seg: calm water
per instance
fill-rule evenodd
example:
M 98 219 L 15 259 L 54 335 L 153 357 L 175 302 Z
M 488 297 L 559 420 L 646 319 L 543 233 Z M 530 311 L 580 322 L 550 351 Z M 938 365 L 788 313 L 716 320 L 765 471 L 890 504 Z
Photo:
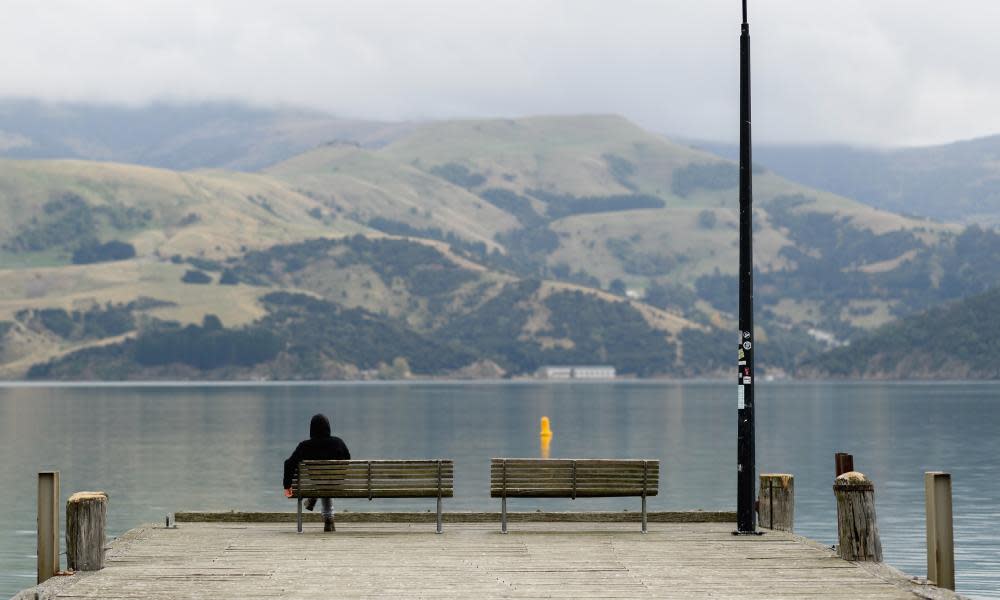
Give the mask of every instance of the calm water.
M 499 509 L 488 497 L 488 462 L 492 456 L 537 456 L 539 416 L 549 415 L 554 430 L 551 457 L 659 457 L 664 474 L 661 495 L 650 500 L 650 510 L 735 508 L 736 400 L 732 384 L 658 383 L 504 384 L 0 387 L 0 598 L 34 583 L 36 473 L 40 470 L 61 470 L 62 493 L 100 488 L 110 494 L 109 534 L 117 535 L 143 522 L 160 521 L 167 512 L 189 509 L 293 510 L 294 504 L 281 496 L 281 463 L 298 441 L 307 436 L 309 416 L 324 411 L 357 458 L 448 457 L 456 459 L 456 497 L 444 506 L 457 510 Z M 971 596 L 1000 598 L 1000 399 L 999 384 L 771 384 L 758 388 L 758 466 L 761 471 L 792 472 L 796 477 L 796 531 L 829 544 L 835 540 L 835 506 L 831 489 L 834 451 L 853 452 L 856 466 L 876 481 L 879 523 L 887 561 L 911 574 L 925 574 L 923 471 L 944 469 L 953 475 L 958 587 Z M 554 510 L 638 509 L 638 499 L 514 502 L 513 510 L 542 507 Z M 350 510 L 432 509 L 432 502 L 343 500 L 337 507 Z

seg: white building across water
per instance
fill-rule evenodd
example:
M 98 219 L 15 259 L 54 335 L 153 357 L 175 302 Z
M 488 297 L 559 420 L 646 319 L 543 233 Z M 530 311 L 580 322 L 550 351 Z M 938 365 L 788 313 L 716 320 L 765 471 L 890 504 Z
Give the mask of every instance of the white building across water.
M 536 373 L 536 377 L 544 379 L 563 380 L 575 379 L 586 380 L 600 380 L 615 379 L 616 375 L 615 367 L 604 365 L 598 366 L 546 366 L 540 367 Z

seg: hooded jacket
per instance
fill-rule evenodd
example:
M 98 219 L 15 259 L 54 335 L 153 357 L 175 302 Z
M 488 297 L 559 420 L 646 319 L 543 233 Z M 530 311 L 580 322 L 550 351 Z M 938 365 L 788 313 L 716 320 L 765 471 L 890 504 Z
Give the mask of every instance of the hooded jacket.
M 300 442 L 292 454 L 284 463 L 284 469 L 283 488 L 290 488 L 299 463 L 304 460 L 348 460 L 352 457 L 347 447 L 341 438 L 331 435 L 331 426 L 327 417 L 321 414 L 313 416 L 310 425 L 310 439 Z

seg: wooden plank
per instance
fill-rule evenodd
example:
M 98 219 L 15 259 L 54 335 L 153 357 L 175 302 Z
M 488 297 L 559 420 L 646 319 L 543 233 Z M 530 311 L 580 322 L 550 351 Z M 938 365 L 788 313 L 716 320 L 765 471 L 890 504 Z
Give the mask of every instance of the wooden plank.
M 373 490 L 370 494 L 367 490 L 340 490 L 332 489 L 328 490 L 320 489 L 309 492 L 305 492 L 296 497 L 308 498 L 312 497 L 321 498 L 325 497 L 336 498 L 434 498 L 439 495 L 437 490 L 417 489 L 385 490 L 377 491 Z M 442 490 L 440 494 L 442 498 L 448 498 L 453 497 L 453 492 L 450 490 Z
M 509 497 L 534 498 L 558 498 L 562 499 L 571 498 L 573 494 L 571 489 L 551 489 L 547 490 L 531 489 L 507 490 L 505 494 L 499 490 L 491 490 L 491 497 L 498 498 L 505 496 Z M 575 497 L 580 498 L 623 497 L 636 497 L 641 496 L 642 490 L 615 488 L 617 489 L 577 490 Z M 658 495 L 651 492 L 646 496 L 653 496 Z
M 638 522 L 640 516 L 638 512 L 618 511 L 611 512 L 601 511 L 542 512 L 532 511 L 528 512 L 508 512 L 509 520 L 517 522 L 578 522 L 597 523 Z M 203 522 L 220 523 L 295 523 L 296 512 L 175 512 L 175 519 L 182 523 Z M 362 512 L 339 509 L 336 517 L 339 522 L 363 523 L 376 522 L 419 523 L 434 522 L 435 514 L 431 512 Z M 730 523 L 735 521 L 735 511 L 653 511 L 647 514 L 650 522 L 665 523 Z M 500 521 L 500 512 L 470 512 L 448 511 L 442 515 L 446 523 L 495 523 Z M 321 522 L 320 515 L 308 512 L 304 517 L 306 521 Z
M 920 597 L 951 599 L 957 596 L 906 581 L 902 576 L 879 572 L 837 558 L 829 551 L 788 533 L 772 532 L 760 537 L 732 537 L 733 524 L 656 524 L 643 536 L 633 524 L 527 522 L 504 537 L 492 523 L 453 525 L 437 536 L 424 525 L 349 523 L 338 518 L 338 532 L 324 535 L 320 523 L 308 523 L 304 535 L 297 535 L 289 524 L 183 523 L 176 530 L 148 527 L 134 530 L 112 545 L 107 568 L 94 574 L 53 579 L 52 597 L 124 599 L 263 598 L 515 598 L 755 598 L 913 599 Z
M 300 466 L 300 471 L 328 471 L 367 472 L 370 467 L 365 463 L 347 465 L 303 462 Z M 371 464 L 371 471 L 375 472 L 384 471 L 393 471 L 436 472 L 438 466 L 433 463 L 431 464 Z M 451 464 L 441 464 L 441 471 L 453 470 L 454 466 Z
M 633 484 L 641 485 L 644 481 L 648 483 L 659 482 L 659 479 L 645 478 L 620 478 L 603 476 L 601 477 L 555 477 L 547 476 L 545 477 L 512 477 L 504 479 L 500 478 L 489 481 L 493 485 L 501 485 L 505 482 L 509 485 L 515 483 L 532 483 L 537 482 L 541 484 L 548 483 L 571 483 L 575 480 L 578 484 L 597 483 L 621 483 L 626 485 Z
M 304 469 L 297 475 L 304 478 L 307 477 L 337 477 L 360 478 L 367 478 L 370 474 L 365 470 L 334 470 L 312 469 Z M 432 477 L 438 476 L 438 471 L 434 469 L 423 470 L 417 469 L 381 470 L 373 470 L 371 472 L 371 477 L 376 477 L 392 475 Z M 442 469 L 441 476 L 452 476 L 454 471 Z
M 500 464 L 505 462 L 509 465 L 515 464 L 532 465 L 563 464 L 570 464 L 574 462 L 580 465 L 632 464 L 645 461 L 649 464 L 659 464 L 659 459 L 596 459 L 592 458 L 578 459 L 543 459 L 521 458 L 491 458 L 491 464 Z
M 516 481 L 518 482 L 495 483 L 490 485 L 491 489 L 513 489 L 517 488 L 524 489 L 539 489 L 574 488 L 573 482 L 567 481 L 548 481 L 544 482 L 532 481 Z M 607 481 L 603 482 L 577 482 L 575 487 L 579 489 L 595 489 L 610 488 L 633 489 L 658 489 L 657 485 L 653 483 L 648 484 L 644 486 L 642 482 L 624 482 Z
M 374 465 L 383 464 L 436 464 L 440 461 L 443 464 L 452 464 L 455 462 L 451 459 L 400 459 L 396 460 L 384 459 L 352 459 L 348 460 L 305 460 L 300 464 L 309 465 L 319 464 L 340 465 L 349 465 L 366 464 L 370 463 Z

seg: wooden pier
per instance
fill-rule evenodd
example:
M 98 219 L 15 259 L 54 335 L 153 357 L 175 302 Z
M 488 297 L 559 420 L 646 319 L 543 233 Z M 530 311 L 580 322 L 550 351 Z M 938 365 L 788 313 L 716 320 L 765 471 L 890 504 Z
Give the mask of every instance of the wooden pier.
M 717 513 L 705 513 L 706 519 L 651 516 L 648 534 L 640 534 L 633 515 L 617 521 L 584 522 L 572 516 L 514 515 L 509 534 L 501 535 L 495 513 L 479 519 L 447 516 L 443 535 L 436 535 L 430 517 L 416 523 L 343 514 L 334 533 L 323 533 L 321 524 L 307 521 L 304 534 L 296 534 L 292 515 L 279 515 L 270 522 L 238 522 L 233 517 L 207 522 L 180 521 L 176 529 L 149 525 L 132 530 L 111 544 L 104 570 L 55 578 L 23 598 L 304 598 L 722 598 L 958 598 L 954 593 L 917 583 L 888 566 L 844 561 L 824 546 L 787 532 L 770 531 L 760 536 L 733 536 L 734 523 L 676 521 L 716 520 Z

